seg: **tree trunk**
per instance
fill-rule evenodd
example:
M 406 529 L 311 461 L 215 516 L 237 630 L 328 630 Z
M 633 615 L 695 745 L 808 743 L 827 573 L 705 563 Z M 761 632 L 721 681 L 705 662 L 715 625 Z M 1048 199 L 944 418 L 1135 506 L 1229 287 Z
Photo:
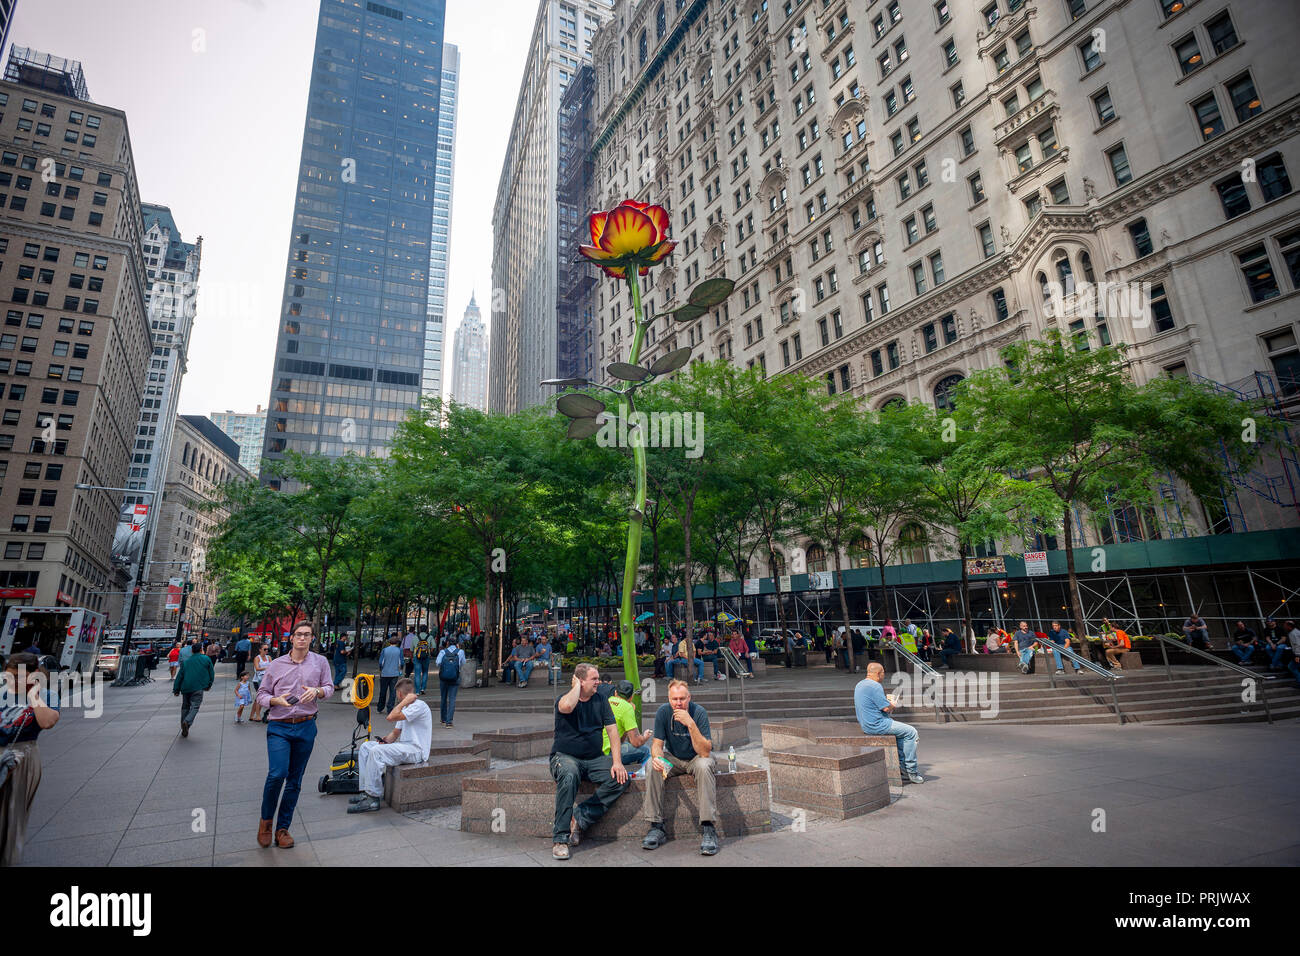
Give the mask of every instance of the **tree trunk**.
M 1068 501 L 1066 502 L 1063 523 L 1066 551 L 1068 586 L 1072 615 L 1075 628 L 1075 637 L 1078 644 L 1074 649 L 1077 654 L 1086 638 L 1076 571 L 1072 535 L 1072 523 L 1073 515 Z
M 776 585 L 776 602 L 778 626 L 784 646 L 786 667 L 793 667 L 792 646 L 784 612 L 783 593 L 780 586 L 780 575 L 775 574 L 778 569 L 772 536 L 764 535 L 768 547 L 769 563 L 774 572 L 774 584 Z
M 846 643 L 848 668 L 850 674 L 856 670 L 856 661 L 846 594 L 843 580 L 838 539 L 832 539 L 832 551 L 837 584 L 837 590 L 844 629 L 844 638 Z
M 495 668 L 497 657 L 497 646 L 495 624 L 495 607 L 493 591 L 494 579 L 492 568 L 492 548 L 485 548 L 484 560 L 485 564 L 485 620 L 480 622 L 483 635 L 483 685 L 486 689 L 490 684 L 490 679 L 495 676 Z
M 961 593 L 962 619 L 959 625 L 962 631 L 962 640 L 964 645 L 967 640 L 966 630 L 968 620 L 973 631 L 973 612 L 970 599 L 969 578 L 967 567 L 968 546 L 964 540 L 959 542 L 959 559 L 961 563 Z M 968 650 L 974 654 L 975 649 L 973 647 Z

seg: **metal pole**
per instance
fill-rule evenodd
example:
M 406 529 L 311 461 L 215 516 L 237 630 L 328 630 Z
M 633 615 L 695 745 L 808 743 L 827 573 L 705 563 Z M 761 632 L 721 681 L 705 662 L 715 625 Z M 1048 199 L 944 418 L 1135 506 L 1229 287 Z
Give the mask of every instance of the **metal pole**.
M 1125 583 L 1130 597 L 1130 602 L 1133 610 L 1135 622 L 1137 625 L 1139 635 L 1142 627 L 1131 585 L 1130 575 L 1125 571 L 1124 576 Z
M 188 596 L 189 570 L 184 573 L 182 588 L 182 595 L 178 611 L 175 641 L 179 643 L 182 639 L 182 634 L 184 619 Z
M 1166 638 L 1162 635 L 1158 635 L 1157 638 L 1162 652 L 1162 656 L 1168 679 L 1172 682 L 1174 678 L 1172 672 L 1168 659 L 1166 643 Z
M 127 621 L 125 627 L 123 645 L 121 652 L 123 656 L 130 651 L 140 592 L 140 583 L 148 550 L 151 532 L 151 524 L 147 524 L 143 541 L 140 561 L 136 566 Z
M 1262 607 L 1259 601 L 1257 592 L 1254 583 L 1254 573 L 1247 565 L 1246 572 L 1252 593 L 1252 597 L 1257 609 L 1258 618 L 1262 624 L 1267 620 L 1262 613 Z

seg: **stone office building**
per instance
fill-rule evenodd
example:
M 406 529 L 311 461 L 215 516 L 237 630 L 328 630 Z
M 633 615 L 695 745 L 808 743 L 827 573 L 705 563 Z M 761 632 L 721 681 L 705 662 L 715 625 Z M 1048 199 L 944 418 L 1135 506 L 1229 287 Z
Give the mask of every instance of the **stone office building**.
M 1300 34 L 1300 20 L 1261 0 L 970 0 L 655 0 L 620 0 L 592 47 L 596 84 L 593 209 L 631 197 L 665 204 L 679 245 L 668 265 L 652 270 L 644 297 L 659 314 L 681 304 L 691 285 L 722 274 L 738 282 L 729 301 L 687 327 L 662 317 L 649 332 L 643 365 L 674 348 L 693 346 L 697 357 L 820 377 L 830 393 L 851 393 L 874 409 L 899 398 L 945 406 L 954 383 L 999 361 L 998 348 L 1056 328 L 1130 346 L 1135 379 L 1187 375 L 1268 400 L 1274 413 L 1293 417 L 1300 391 L 1300 193 L 1300 92 L 1289 60 Z M 1284 455 L 1226 483 L 1223 501 L 1194 501 L 1172 490 L 1157 503 L 1118 504 L 1113 515 L 1091 515 L 1075 545 L 1110 544 L 1189 534 L 1254 531 L 1296 524 L 1300 468 Z M 623 289 L 602 277 L 596 294 L 599 368 L 627 358 L 632 316 Z M 905 528 L 898 561 L 931 561 L 943 555 L 917 526 Z M 869 557 L 851 546 L 844 566 L 865 566 Z M 1142 290 L 1137 307 L 1106 291 Z M 810 566 L 820 550 L 818 542 L 802 541 Z M 1029 545 L 1059 547 L 1050 535 Z
M 142 622 L 175 624 L 177 611 L 165 609 L 168 579 L 183 576 L 181 562 L 190 563 L 192 590 L 187 601 L 186 618 L 195 628 L 218 619 L 216 580 L 208 573 L 205 559 L 211 538 L 228 513 L 211 505 L 220 500 L 220 487 L 230 481 L 251 479 L 251 473 L 240 464 L 240 445 L 205 416 L 181 415 L 176 418 L 167 465 L 166 482 L 155 527 L 149 591 L 141 603 Z
M 147 315 L 140 197 L 125 114 L 90 100 L 80 64 L 14 47 L 0 87 L 0 296 L 7 301 L 0 339 L 0 416 L 0 515 L 3 519 L 0 584 L 7 602 L 78 605 L 109 611 L 121 601 L 106 602 L 106 590 L 122 590 L 108 560 L 121 498 L 105 491 L 81 491 L 76 483 L 124 487 L 152 348 Z

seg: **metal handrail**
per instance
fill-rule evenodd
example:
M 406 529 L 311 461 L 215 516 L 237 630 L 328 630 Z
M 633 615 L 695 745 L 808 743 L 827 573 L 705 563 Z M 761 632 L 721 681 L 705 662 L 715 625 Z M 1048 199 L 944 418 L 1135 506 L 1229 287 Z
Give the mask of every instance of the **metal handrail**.
M 747 711 L 745 701 L 745 688 L 743 676 L 743 668 L 738 658 L 729 647 L 719 647 L 719 654 L 725 665 L 724 670 L 729 668 L 736 672 L 736 680 L 740 685 L 740 690 L 742 713 L 742 717 L 747 717 Z M 732 680 L 727 681 L 726 698 L 729 704 Z
M 1036 642 L 1051 648 L 1076 664 L 1080 664 L 1092 672 L 1109 680 L 1112 694 L 1115 712 L 1119 723 L 1123 725 L 1124 719 L 1118 700 L 1117 685 L 1120 675 L 1114 673 L 1081 656 L 1069 648 L 1057 643 L 1046 637 L 1036 637 Z M 1056 689 L 1055 674 L 1049 665 L 1048 675 L 1052 688 Z
M 1161 634 L 1149 635 L 1159 640 L 1167 676 L 1170 681 L 1174 679 L 1168 659 L 1166 644 L 1175 643 L 1179 649 L 1246 676 L 1260 689 L 1260 699 L 1265 711 L 1267 722 L 1272 723 L 1271 711 L 1267 699 L 1266 682 L 1260 679 L 1260 675 L 1240 665 L 1222 659 L 1177 639 Z
M 902 672 L 899 663 L 899 655 L 911 662 L 923 674 L 933 675 L 938 680 L 938 671 L 914 653 L 909 650 L 898 641 L 889 641 L 881 639 L 879 643 L 882 650 L 889 649 L 893 651 L 895 656 L 895 672 Z M 947 723 L 947 715 L 940 712 L 939 695 L 936 695 L 935 706 L 935 717 L 938 722 L 942 716 L 943 722 Z

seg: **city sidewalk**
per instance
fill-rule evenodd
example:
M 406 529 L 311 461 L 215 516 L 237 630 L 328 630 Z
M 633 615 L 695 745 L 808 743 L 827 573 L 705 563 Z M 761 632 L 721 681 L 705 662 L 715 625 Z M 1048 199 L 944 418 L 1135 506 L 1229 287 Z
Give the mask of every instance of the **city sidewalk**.
M 44 775 L 32 813 L 23 865 L 69 866 L 144 865 L 744 865 L 819 863 L 858 865 L 1300 865 L 1300 723 L 1186 726 L 1016 726 L 967 723 L 921 727 L 920 766 L 927 783 L 895 791 L 891 807 L 842 823 L 808 815 L 806 829 L 793 824 L 794 808 L 773 807 L 774 833 L 724 840 L 720 857 L 701 858 L 695 840 L 681 838 L 650 854 L 631 841 L 584 841 L 568 864 L 554 864 L 547 839 L 461 833 L 458 807 L 400 815 L 391 810 L 348 816 L 345 796 L 320 796 L 316 781 L 352 733 L 354 708 L 335 700 L 322 705 L 318 736 L 292 830 L 298 845 L 291 850 L 260 849 L 255 841 L 266 762 L 264 726 L 233 723 L 233 665 L 223 664 L 188 739 L 179 738 L 179 705 L 160 666 L 156 683 L 134 688 L 107 688 L 103 715 L 94 720 L 68 709 L 57 727 L 40 736 Z M 468 737 L 473 731 L 503 726 L 550 725 L 546 714 L 458 713 L 454 730 L 435 729 L 436 738 Z M 760 762 L 759 721 L 751 721 L 751 744 L 739 751 L 742 762 Z M 380 735 L 390 728 L 380 717 L 373 727 Z

